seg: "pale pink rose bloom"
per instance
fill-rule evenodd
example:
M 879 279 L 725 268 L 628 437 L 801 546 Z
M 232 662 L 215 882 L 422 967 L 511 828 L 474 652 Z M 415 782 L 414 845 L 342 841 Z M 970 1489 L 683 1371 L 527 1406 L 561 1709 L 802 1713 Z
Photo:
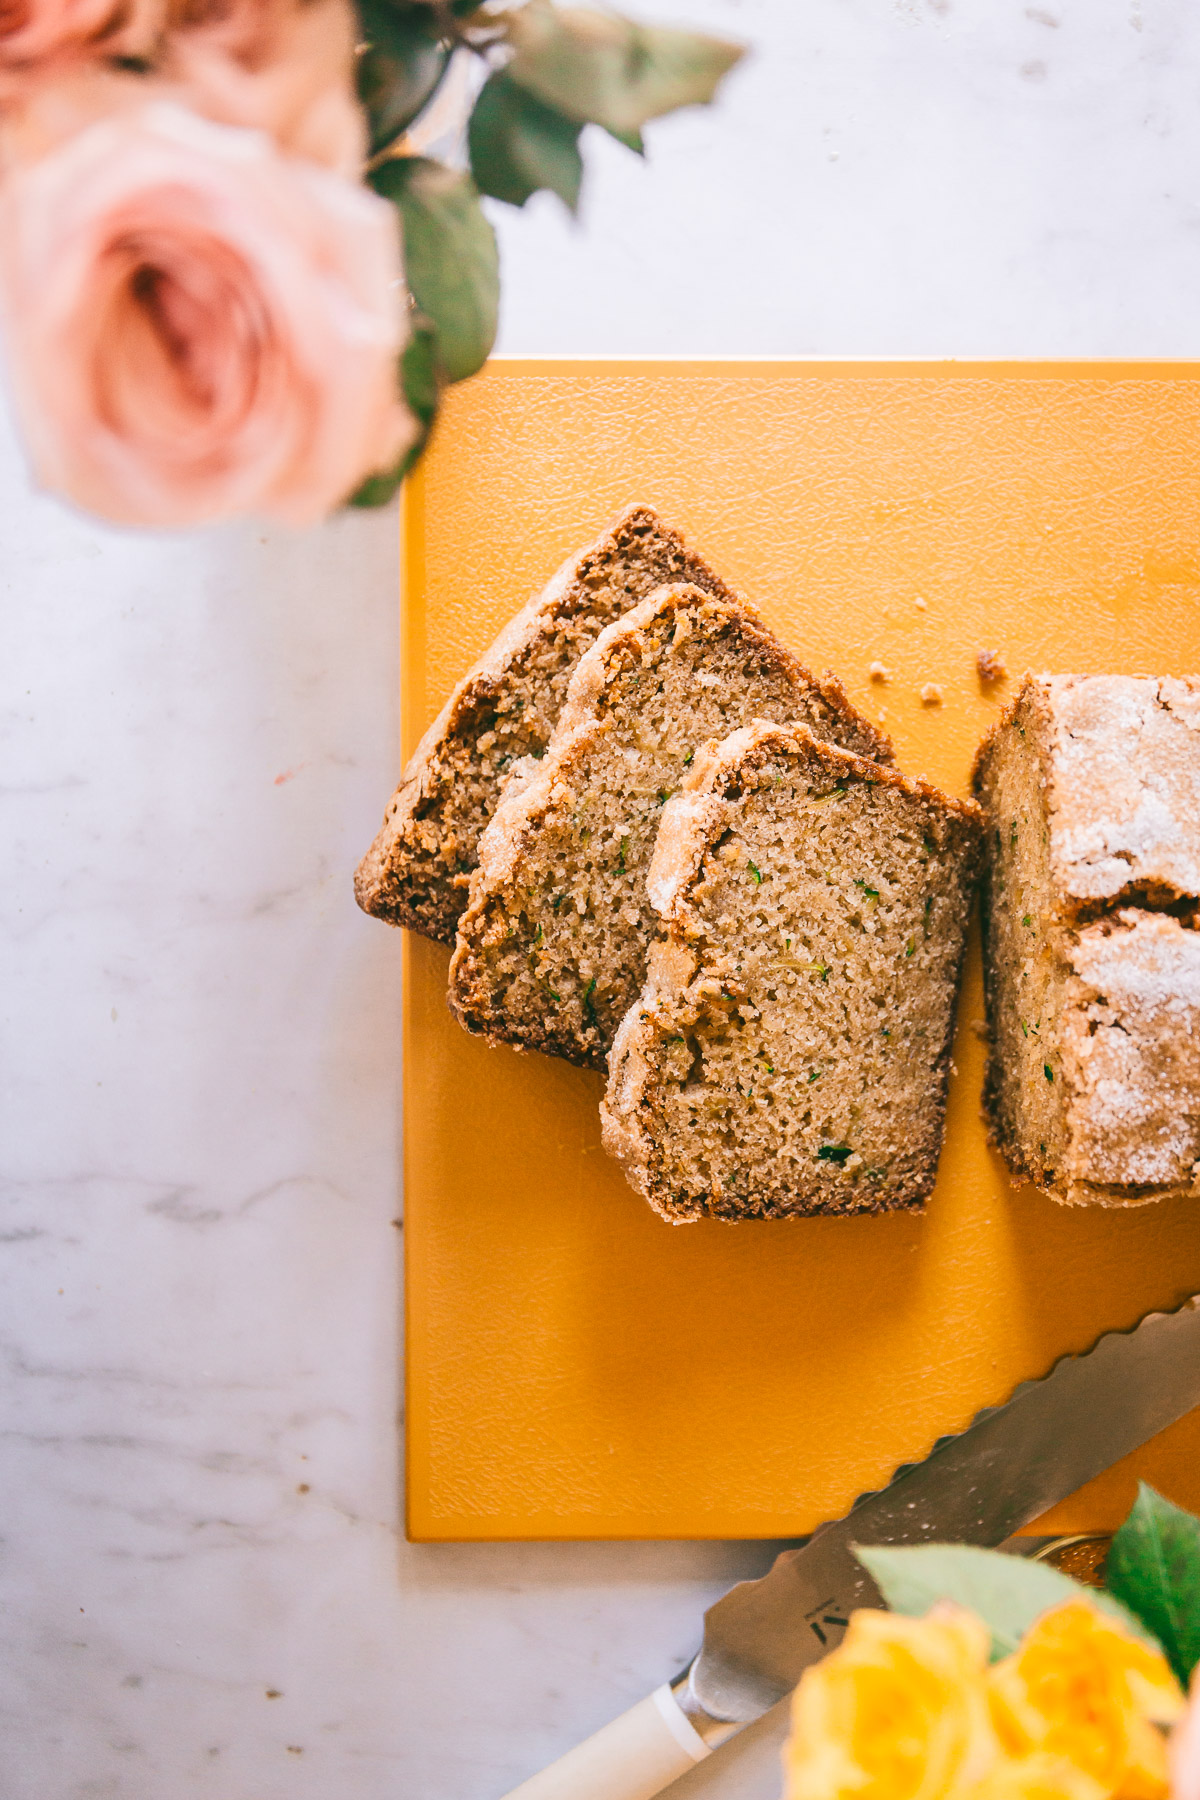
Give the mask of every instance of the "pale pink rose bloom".
M 1194 1676 L 1190 1688 L 1190 1696 L 1187 1711 L 1171 1735 L 1169 1750 L 1172 1800 L 1200 1800 L 1200 1679 Z
M 7 104 L 0 104 L 0 169 L 39 159 L 87 126 L 121 113 L 140 112 L 149 98 L 160 97 L 160 86 L 151 79 L 98 59 L 53 64 L 26 82 Z
M 38 162 L 15 169 L 0 192 L 0 298 L 6 315 L 12 380 L 39 479 L 87 509 L 124 524 L 182 526 L 246 512 L 266 512 L 300 525 L 318 519 L 344 500 L 366 474 L 391 466 L 413 437 L 414 423 L 396 398 L 396 359 L 405 335 L 398 234 L 393 210 L 370 192 L 300 159 L 282 158 L 264 134 L 209 123 L 167 103 L 90 126 Z
M 19 90 L 19 79 L 46 65 L 86 54 L 145 57 L 154 49 L 164 23 L 165 0 L 0 0 L 0 103 Z
M 7 77 L 0 66 L 0 155 L 6 163 L 34 160 L 92 122 L 121 110 L 140 109 L 152 98 L 172 100 L 215 121 L 267 131 L 283 149 L 354 177 L 360 175 L 366 156 L 366 121 L 354 91 L 356 25 L 348 0 L 309 0 L 299 5 L 279 0 L 240 0 L 242 5 L 171 27 L 160 45 L 153 75 L 132 73 L 103 58 L 62 58 L 35 71 Z
M 349 175 L 360 172 L 367 150 L 365 119 L 354 92 L 357 17 L 347 0 L 189 0 L 174 10 L 160 65 L 161 77 L 180 88 L 183 102 L 221 122 L 265 129 L 285 148 Z

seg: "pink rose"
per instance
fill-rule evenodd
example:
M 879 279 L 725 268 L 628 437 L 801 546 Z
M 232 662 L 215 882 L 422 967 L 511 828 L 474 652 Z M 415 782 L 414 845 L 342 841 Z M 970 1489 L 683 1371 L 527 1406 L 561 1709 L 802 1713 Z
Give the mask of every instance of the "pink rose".
M 161 30 L 165 11 L 163 0 L 0 0 L 0 100 L 12 93 L 14 73 L 32 71 L 47 63 L 89 52 L 115 56 L 143 56 L 149 54 Z
M 179 88 L 182 101 L 219 122 L 267 129 L 284 148 L 352 176 L 360 173 L 367 151 L 365 119 L 356 97 L 354 73 L 359 26 L 348 0 L 187 0 L 173 11 L 160 65 L 162 77 Z
M 299 524 L 316 520 L 344 500 L 366 474 L 392 465 L 413 436 L 413 421 L 396 399 L 396 358 L 405 336 L 398 231 L 388 203 L 327 171 L 279 154 L 264 134 L 209 123 L 173 105 L 157 102 L 88 127 L 40 160 L 12 172 L 0 194 L 0 297 L 7 319 L 12 380 L 40 481 L 94 512 L 130 525 L 186 525 L 256 510 Z
M 1172 1733 L 1169 1748 L 1172 1800 L 1200 1800 L 1200 1681 L 1194 1676 L 1191 1685 L 1187 1711 Z
M 38 159 L 79 131 L 118 112 L 135 113 L 160 90 L 147 77 L 101 59 L 55 62 L 19 84 L 8 96 L 8 104 L 0 104 L 0 170 Z
M 153 74 L 136 72 L 106 56 L 62 56 L 35 69 L 6 71 L 0 63 L 0 157 L 6 165 L 34 160 L 98 119 L 143 108 L 150 99 L 169 99 L 217 122 L 268 131 L 282 149 L 357 178 L 367 157 L 366 122 L 354 89 L 356 21 L 347 0 L 237 0 L 237 4 L 172 25 L 158 45 Z

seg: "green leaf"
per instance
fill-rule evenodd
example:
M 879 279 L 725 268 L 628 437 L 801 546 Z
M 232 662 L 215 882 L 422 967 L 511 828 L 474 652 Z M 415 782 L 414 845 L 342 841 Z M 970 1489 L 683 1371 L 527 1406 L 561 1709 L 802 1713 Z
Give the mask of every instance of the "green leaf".
M 703 34 L 669 27 L 647 27 L 616 15 L 581 8 L 558 8 L 546 0 L 531 0 L 510 18 L 507 37 L 515 52 L 507 70 L 513 79 L 550 106 L 581 123 L 594 122 L 615 133 L 636 133 L 647 121 L 685 105 L 710 103 L 722 78 L 744 54 L 743 46 Z
M 449 56 L 452 46 L 434 9 L 426 6 L 396 4 L 394 0 L 357 0 L 362 40 L 412 69 L 414 92 L 423 84 L 427 86 L 426 101 L 430 96 L 435 78 Z
M 406 279 L 418 308 L 435 326 L 441 370 L 449 382 L 459 381 L 477 372 L 489 355 L 497 329 L 499 286 L 498 256 L 494 232 L 482 210 L 476 185 L 466 174 L 424 157 L 404 157 L 387 160 L 371 172 L 370 181 L 376 191 L 395 202 L 403 218 Z
M 1185 1690 L 1200 1658 L 1200 1520 L 1142 1482 L 1134 1507 L 1114 1537 L 1107 1559 L 1105 1578 L 1108 1590 L 1126 1605 L 1161 1642 L 1171 1667 Z
M 520 207 L 538 190 L 547 189 L 556 193 L 573 214 L 577 208 L 583 169 L 578 143 L 582 125 L 547 105 L 513 81 L 506 71 L 493 72 L 479 94 L 469 122 L 468 142 L 472 173 L 481 192 Z
M 869 1572 L 891 1610 L 911 1616 L 923 1616 L 937 1601 L 951 1601 L 976 1613 L 991 1630 L 993 1661 L 1011 1653 L 1038 1616 L 1069 1599 L 1086 1598 L 1113 1616 L 1141 1640 L 1148 1636 L 1135 1617 L 1110 1596 L 1082 1586 L 1052 1565 L 969 1545 L 942 1544 L 898 1547 L 853 1547 L 854 1553 Z
M 604 127 L 610 136 L 636 154 L 642 157 L 646 154 L 644 140 L 640 131 L 636 130 L 622 130 Z
M 413 122 L 433 97 L 449 65 L 451 47 L 417 37 L 410 57 L 401 58 L 377 46 L 368 47 L 359 58 L 356 71 L 358 94 L 368 117 L 370 152 L 376 155 L 393 143 Z
M 399 372 L 401 391 L 418 424 L 418 434 L 392 470 L 376 473 L 366 478 L 346 503 L 361 508 L 372 508 L 387 504 L 424 451 L 438 410 L 440 395 L 436 333 L 430 321 L 418 315 L 413 324 L 411 337 L 400 359 Z
M 436 331 L 429 320 L 418 315 L 413 322 L 412 334 L 400 360 L 401 390 L 408 405 L 421 426 L 429 431 L 438 411 L 441 390 L 438 378 L 438 351 Z
M 361 509 L 375 509 L 387 504 L 396 493 L 403 479 L 404 470 L 399 468 L 395 471 L 368 476 L 345 501 L 345 505 Z
M 444 21 L 433 6 L 400 0 L 359 0 L 359 20 L 365 49 L 358 61 L 356 76 L 359 97 L 368 115 L 371 154 L 376 155 L 399 137 L 431 101 L 447 71 L 455 46 L 444 32 Z

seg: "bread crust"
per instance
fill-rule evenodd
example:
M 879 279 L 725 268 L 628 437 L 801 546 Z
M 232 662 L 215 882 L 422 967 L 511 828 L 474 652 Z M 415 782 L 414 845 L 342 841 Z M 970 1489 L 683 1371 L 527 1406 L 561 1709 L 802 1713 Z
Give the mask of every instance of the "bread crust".
M 1017 727 L 1022 712 L 1030 712 L 1044 705 L 1044 698 L 1027 673 L 1016 693 L 978 745 L 971 770 L 971 789 L 990 820 L 984 842 L 986 849 L 980 881 L 981 940 L 986 1009 L 989 1022 L 988 1050 L 982 1096 L 982 1114 L 989 1141 L 1005 1161 L 1011 1186 L 1017 1189 L 1029 1182 L 1046 1187 L 1041 1168 L 1027 1162 L 1018 1132 L 1011 1126 L 1001 1097 L 1006 1070 L 994 1023 L 995 999 L 1004 971 L 993 923 L 993 889 L 997 876 L 990 837 L 997 827 L 987 805 L 993 760 L 1002 750 L 1007 733 Z M 1038 761 L 1038 781 L 1043 788 L 1049 779 L 1044 733 L 1038 732 L 1028 740 Z
M 1200 1017 L 1193 1018 L 1193 965 L 1200 956 L 1200 936 L 1184 928 L 1194 923 L 1200 891 L 1200 685 L 1194 679 L 1026 674 L 1015 697 L 978 748 L 972 786 L 990 814 L 983 911 L 984 976 L 991 1032 L 983 1106 L 990 1139 L 1005 1159 L 1014 1187 L 1031 1181 L 1060 1203 L 1126 1206 L 1198 1192 L 1190 1146 L 1200 1133 L 1193 1111 L 1200 1103 Z M 1042 893 L 1019 886 L 1031 935 L 1020 974 L 1005 949 L 1020 871 L 1009 868 L 999 799 L 1005 770 L 1017 768 L 1026 759 L 1044 841 Z M 1031 1057 L 1005 1017 L 1031 968 L 1053 1000 L 1051 1019 L 1036 1021 L 1040 1045 Z M 1041 1134 L 1028 1128 L 1032 1103 L 1047 1122 Z M 1181 986 L 1169 1005 L 1167 966 Z M 1163 1110 L 1174 1093 L 1176 1118 L 1170 1123 Z M 1175 1143 L 1173 1163 L 1163 1147 Z
M 479 845 L 479 863 L 471 879 L 469 903 L 462 917 L 450 970 L 448 1000 L 452 1012 L 464 1027 L 493 1043 L 555 1055 L 584 1066 L 606 1069 L 611 1041 L 593 1010 L 590 1020 L 544 998 L 536 1009 L 524 1008 L 514 1017 L 495 983 L 486 947 L 495 919 L 543 850 L 542 835 L 552 814 L 573 803 L 580 784 L 586 782 L 590 762 L 610 727 L 596 709 L 606 695 L 612 672 L 635 654 L 645 631 L 657 621 L 674 613 L 685 624 L 697 607 L 708 620 L 726 621 L 738 630 L 749 658 L 772 670 L 799 695 L 810 694 L 864 750 L 884 761 L 893 758 L 891 741 L 855 709 L 834 675 L 813 676 L 743 600 L 708 595 L 689 583 L 666 585 L 608 626 L 576 666 L 549 749 L 543 760 L 524 764 L 512 777 Z
M 453 943 L 458 918 L 466 906 L 469 875 L 476 862 L 476 842 L 461 842 L 445 828 L 445 812 L 463 771 L 455 766 L 456 754 L 479 740 L 513 686 L 516 670 L 537 664 L 540 651 L 552 652 L 556 638 L 566 631 L 572 640 L 596 636 L 585 629 L 589 606 L 608 573 L 643 550 L 646 567 L 660 570 L 651 587 L 669 573 L 721 596 L 732 594 L 723 582 L 648 505 L 630 504 L 589 546 L 568 556 L 545 587 L 518 612 L 459 683 L 421 739 L 388 806 L 381 829 L 355 871 L 355 895 L 361 909 L 393 925 L 409 928 L 436 940 Z M 525 716 L 513 741 L 520 755 L 539 750 L 548 742 L 556 719 Z M 482 808 L 490 813 L 503 779 L 488 776 Z
M 1063 1202 L 1121 1207 L 1200 1194 L 1200 935 L 1168 914 L 1124 908 L 1112 917 L 1086 925 L 1068 947 L 1070 974 L 1061 1036 L 1064 1101 L 1069 1117 L 1068 1152 L 1061 1174 Z
M 664 1180 L 652 1118 L 657 1114 L 663 1040 L 661 1019 L 674 1019 L 689 995 L 704 985 L 700 946 L 705 936 L 697 892 L 707 854 L 732 829 L 731 798 L 756 765 L 781 752 L 820 766 L 831 779 L 888 788 L 930 805 L 961 840 L 968 901 L 978 854 L 982 815 L 975 802 L 952 799 L 930 785 L 817 740 L 807 726 L 758 720 L 698 754 L 687 781 L 665 810 L 647 886 L 661 922 L 661 936 L 652 950 L 646 988 L 622 1021 L 610 1055 L 608 1088 L 601 1107 L 602 1141 L 632 1184 L 662 1217 L 677 1225 L 710 1216 L 728 1220 L 921 1209 L 935 1179 L 943 1130 L 953 1024 L 952 1000 L 942 1041 L 935 1050 L 921 1119 L 912 1121 L 913 1154 L 904 1179 L 882 1199 L 869 1190 L 839 1194 L 831 1181 L 821 1193 L 733 1206 L 713 1194 L 681 1200 Z M 957 991 L 965 937 L 965 906 L 950 980 L 951 996 Z

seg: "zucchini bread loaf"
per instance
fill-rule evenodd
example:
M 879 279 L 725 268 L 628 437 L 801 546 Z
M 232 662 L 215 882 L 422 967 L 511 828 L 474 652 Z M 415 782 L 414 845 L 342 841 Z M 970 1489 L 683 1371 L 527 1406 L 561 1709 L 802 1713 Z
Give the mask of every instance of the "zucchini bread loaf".
M 919 1208 L 933 1186 L 942 1137 L 954 1004 L 982 830 L 979 808 L 817 740 L 806 726 L 756 722 L 699 753 L 682 791 L 665 809 L 648 887 L 660 924 L 645 988 L 617 1031 L 602 1116 L 604 1144 L 655 1209 L 672 1222 Z
M 814 678 L 744 604 L 685 585 L 666 587 L 607 628 L 577 666 L 549 752 L 523 784 L 515 778 L 484 835 L 450 973 L 450 1006 L 465 1027 L 491 1038 L 603 1068 L 616 1028 L 641 989 L 657 921 L 646 891 L 646 877 L 664 807 L 701 745 L 756 717 L 806 721 L 818 735 L 878 760 L 891 760 L 891 745 L 850 703 L 834 677 Z
M 973 780 L 989 820 L 984 912 L 985 974 L 991 1043 L 985 1097 L 992 1135 L 1017 1181 L 1031 1179 L 1061 1202 L 1124 1205 L 1200 1190 L 1200 936 L 1193 928 L 1200 891 L 1200 684 L 1192 680 L 1066 675 L 1027 677 L 1011 707 L 980 747 Z
M 477 665 L 460 682 L 411 757 L 376 838 L 357 870 L 354 889 L 361 908 L 387 921 L 453 943 L 457 920 L 466 904 L 469 875 L 476 863 L 478 839 L 493 810 L 510 766 L 517 758 L 544 753 L 576 662 L 606 626 L 665 582 L 685 580 L 722 597 L 730 593 L 721 580 L 648 506 L 630 506 L 592 545 L 567 560 L 547 586 L 509 624 Z

